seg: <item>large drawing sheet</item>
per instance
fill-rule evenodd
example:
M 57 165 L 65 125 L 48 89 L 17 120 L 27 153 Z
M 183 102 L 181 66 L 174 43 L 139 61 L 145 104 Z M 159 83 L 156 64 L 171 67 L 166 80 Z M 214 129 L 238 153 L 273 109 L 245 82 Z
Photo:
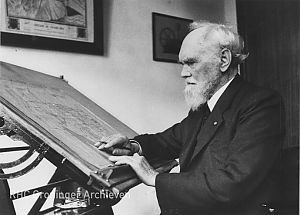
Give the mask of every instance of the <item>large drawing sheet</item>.
M 104 111 L 69 85 L 64 81 L 60 79 L 4 63 L 1 63 L 1 74 L 0 85 L 1 87 L 0 102 L 13 111 L 19 117 L 27 123 L 29 127 L 35 127 L 39 132 L 52 141 L 48 141 L 47 144 L 69 160 L 87 175 L 91 172 L 96 170 L 100 170 L 113 164 L 107 158 L 108 154 L 97 149 L 94 145 L 95 142 L 100 140 L 103 136 L 106 136 L 121 132 L 127 135 L 135 135 L 133 131 L 116 119 Z

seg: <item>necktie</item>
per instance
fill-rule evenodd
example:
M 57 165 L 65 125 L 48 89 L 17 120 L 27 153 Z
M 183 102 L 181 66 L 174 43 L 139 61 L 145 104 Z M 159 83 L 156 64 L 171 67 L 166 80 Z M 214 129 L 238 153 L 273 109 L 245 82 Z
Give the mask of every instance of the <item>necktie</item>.
M 203 114 L 202 119 L 201 125 L 199 130 L 200 132 L 201 127 L 204 125 L 210 114 L 210 110 L 207 103 L 206 103 L 201 107 L 202 111 L 202 116 Z

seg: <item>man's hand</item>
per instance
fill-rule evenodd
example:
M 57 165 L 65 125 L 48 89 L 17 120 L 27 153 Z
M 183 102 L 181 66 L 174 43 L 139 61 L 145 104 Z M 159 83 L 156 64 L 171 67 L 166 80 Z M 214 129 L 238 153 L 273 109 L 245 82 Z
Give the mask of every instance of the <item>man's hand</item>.
M 100 150 L 107 151 L 114 155 L 132 155 L 140 151 L 140 147 L 137 143 L 129 141 L 128 137 L 125 136 L 120 134 L 117 134 L 101 138 L 101 140 L 94 145 Z
M 115 162 L 116 165 L 126 164 L 130 165 L 137 175 L 141 180 L 144 184 L 151 186 L 155 186 L 155 180 L 158 173 L 158 172 L 153 169 L 148 162 L 144 157 L 139 155 L 136 153 L 132 156 L 110 156 L 109 159 L 110 161 Z

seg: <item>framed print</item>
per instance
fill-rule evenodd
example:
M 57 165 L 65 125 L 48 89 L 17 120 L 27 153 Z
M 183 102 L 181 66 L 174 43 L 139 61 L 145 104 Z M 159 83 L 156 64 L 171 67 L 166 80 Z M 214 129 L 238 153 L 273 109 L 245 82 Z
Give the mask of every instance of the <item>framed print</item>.
M 103 55 L 103 21 L 102 0 L 19 0 L 1 0 L 1 45 L 52 50 L 100 55 Z
M 187 34 L 189 25 L 193 20 L 162 14 L 156 13 L 152 13 L 153 49 L 153 60 L 157 61 L 170 62 L 178 62 L 178 55 L 182 42 L 184 38 Z

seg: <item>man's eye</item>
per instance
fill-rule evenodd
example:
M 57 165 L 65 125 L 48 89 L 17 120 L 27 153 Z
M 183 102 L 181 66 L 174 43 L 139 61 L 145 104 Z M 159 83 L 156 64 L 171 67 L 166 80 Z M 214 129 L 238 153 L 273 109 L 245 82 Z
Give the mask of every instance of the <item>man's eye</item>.
M 185 64 L 189 66 L 193 66 L 196 62 L 193 60 L 189 60 L 191 61 L 186 61 Z
M 197 60 L 195 59 L 188 59 L 181 61 L 179 60 L 178 62 L 183 65 L 192 66 L 196 63 L 197 63 Z

